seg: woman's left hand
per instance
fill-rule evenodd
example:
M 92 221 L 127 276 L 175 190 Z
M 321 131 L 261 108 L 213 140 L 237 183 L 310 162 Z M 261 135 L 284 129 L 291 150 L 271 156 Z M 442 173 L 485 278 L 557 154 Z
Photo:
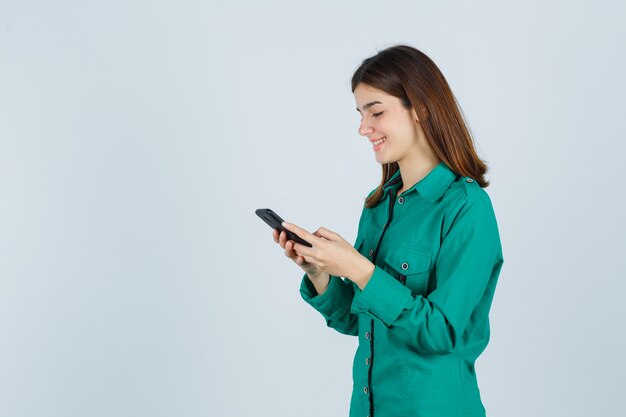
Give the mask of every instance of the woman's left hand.
M 354 248 L 352 244 L 347 241 L 337 233 L 323 227 L 320 227 L 316 232 L 311 233 L 291 223 L 283 222 L 283 226 L 288 230 L 294 233 L 306 241 L 312 244 L 312 248 L 295 242 L 293 248 L 296 253 L 301 256 L 308 262 L 315 264 L 320 270 L 339 277 L 345 277 L 363 287 L 373 271 L 374 265 Z

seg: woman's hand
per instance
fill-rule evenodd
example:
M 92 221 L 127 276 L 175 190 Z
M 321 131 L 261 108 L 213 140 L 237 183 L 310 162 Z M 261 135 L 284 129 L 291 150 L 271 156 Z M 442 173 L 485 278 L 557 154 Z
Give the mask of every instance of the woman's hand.
M 310 243 L 312 247 L 289 241 L 297 257 L 301 258 L 313 268 L 331 275 L 348 278 L 363 288 L 374 271 L 374 264 L 362 255 L 347 241 L 338 234 L 321 226 L 316 232 L 312 233 L 292 224 L 283 221 L 283 227 Z
M 311 279 L 321 273 L 320 272 L 317 266 L 305 261 L 304 257 L 299 255 L 294 251 L 293 246 L 295 242 L 291 240 L 287 240 L 287 235 L 285 231 L 279 233 L 277 229 L 273 229 L 273 235 L 274 241 L 280 245 L 284 250 L 285 255 L 293 261 L 303 269 Z

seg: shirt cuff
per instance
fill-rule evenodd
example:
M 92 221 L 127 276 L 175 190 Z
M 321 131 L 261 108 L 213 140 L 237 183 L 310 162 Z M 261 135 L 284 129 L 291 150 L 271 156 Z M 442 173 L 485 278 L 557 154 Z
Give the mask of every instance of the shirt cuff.
M 348 309 L 350 308 L 354 294 L 353 288 L 338 276 L 331 275 L 327 289 L 319 296 L 313 284 L 306 273 L 305 273 L 302 279 L 300 287 L 300 293 L 303 299 L 314 308 L 320 312 L 327 320 L 343 316 Z
M 377 265 L 376 264 L 373 274 L 361 292 L 354 297 L 351 307 L 351 312 L 356 314 L 361 313 L 367 314 L 381 322 L 385 327 L 389 327 L 398 318 L 402 311 L 410 302 L 412 298 L 412 294 L 410 290 L 397 280 Z

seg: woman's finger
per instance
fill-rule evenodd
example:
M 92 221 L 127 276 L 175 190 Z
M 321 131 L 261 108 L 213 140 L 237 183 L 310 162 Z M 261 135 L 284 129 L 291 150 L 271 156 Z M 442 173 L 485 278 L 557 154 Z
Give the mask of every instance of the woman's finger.
M 290 240 L 286 243 L 286 253 L 288 257 L 293 259 L 296 260 L 298 255 L 295 251 L 294 248 L 294 242 Z
M 294 233 L 301 238 L 313 245 L 318 238 L 318 237 L 304 229 L 297 226 L 291 223 L 283 222 L 282 225 L 288 230 Z

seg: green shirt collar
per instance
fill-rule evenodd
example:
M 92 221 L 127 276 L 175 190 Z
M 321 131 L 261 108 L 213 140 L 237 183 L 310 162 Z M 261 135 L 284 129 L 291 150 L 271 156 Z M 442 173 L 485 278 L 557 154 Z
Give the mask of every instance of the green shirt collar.
M 457 178 L 457 174 L 453 171 L 442 161 L 423 178 L 404 193 L 410 192 L 415 189 L 425 198 L 430 201 L 435 201 L 440 198 L 449 187 L 452 182 Z M 393 174 L 393 176 L 382 186 L 386 192 L 390 190 L 394 195 L 402 182 L 400 174 L 400 169 Z

